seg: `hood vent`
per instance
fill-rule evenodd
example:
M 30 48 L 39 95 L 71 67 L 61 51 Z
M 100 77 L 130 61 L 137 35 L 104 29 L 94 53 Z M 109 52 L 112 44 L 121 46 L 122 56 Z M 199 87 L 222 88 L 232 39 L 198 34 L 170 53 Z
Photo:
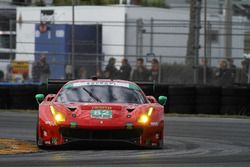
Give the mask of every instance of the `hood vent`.
M 131 112 L 137 107 L 135 105 L 131 105 L 127 107 L 127 111 L 130 112 Z
M 135 108 L 127 108 L 128 113 L 129 112 L 132 112 Z
M 67 107 L 71 112 L 72 110 L 72 112 L 76 110 L 76 107 Z

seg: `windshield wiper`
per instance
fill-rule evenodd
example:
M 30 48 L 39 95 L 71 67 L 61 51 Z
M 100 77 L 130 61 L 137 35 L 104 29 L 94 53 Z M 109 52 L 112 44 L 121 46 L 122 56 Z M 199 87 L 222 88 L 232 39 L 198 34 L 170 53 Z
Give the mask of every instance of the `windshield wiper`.
M 90 97 L 96 101 L 97 102 L 103 103 L 102 102 L 97 96 L 96 96 L 86 89 L 87 88 L 82 87 L 82 88 L 89 96 Z

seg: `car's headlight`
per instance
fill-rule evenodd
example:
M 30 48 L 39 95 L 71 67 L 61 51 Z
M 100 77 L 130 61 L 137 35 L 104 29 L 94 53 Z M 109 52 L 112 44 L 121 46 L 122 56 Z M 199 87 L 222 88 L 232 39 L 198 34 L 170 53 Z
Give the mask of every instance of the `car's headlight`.
M 62 113 L 57 111 L 53 106 L 50 106 L 50 110 L 52 114 L 54 119 L 57 123 L 64 122 L 65 121 L 65 117 Z
M 145 114 L 144 114 L 140 116 L 138 120 L 139 123 L 143 123 L 144 124 L 148 122 L 149 121 L 149 117 Z
M 138 122 L 144 124 L 145 124 L 149 121 L 150 117 L 151 116 L 154 109 L 153 107 L 149 107 L 147 111 L 148 112 L 146 112 L 139 117 Z
M 149 107 L 149 109 L 147 111 L 147 115 L 150 116 L 151 116 L 154 109 L 153 107 Z

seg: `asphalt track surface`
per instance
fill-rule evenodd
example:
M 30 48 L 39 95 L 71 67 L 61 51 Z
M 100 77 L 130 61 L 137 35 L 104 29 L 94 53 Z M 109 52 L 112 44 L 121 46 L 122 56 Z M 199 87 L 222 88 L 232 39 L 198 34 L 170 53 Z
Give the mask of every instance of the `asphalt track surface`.
M 250 167 L 250 119 L 211 118 L 174 117 L 165 117 L 165 140 L 164 149 L 157 150 L 129 149 L 115 149 L 77 148 L 62 150 L 50 150 L 46 151 L 42 150 L 36 153 L 30 153 L 11 155 L 0 155 L 0 166 L 74 166 L 118 166 L 155 167 L 161 166 L 172 167 L 232 167 Z M 4 112 L 0 112 L 0 138 L 13 138 L 35 142 L 35 130 L 36 114 L 28 113 Z

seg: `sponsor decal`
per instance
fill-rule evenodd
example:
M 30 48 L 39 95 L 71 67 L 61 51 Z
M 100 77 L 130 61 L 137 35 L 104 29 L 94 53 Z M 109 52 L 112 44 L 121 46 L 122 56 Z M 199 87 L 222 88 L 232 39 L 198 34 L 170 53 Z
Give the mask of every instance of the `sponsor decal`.
M 95 110 L 112 110 L 112 107 L 108 106 L 93 106 L 92 109 Z
M 50 145 L 52 143 L 49 141 L 44 141 L 44 143 Z
M 64 86 L 64 89 L 69 89 L 73 87 L 73 85 L 72 84 L 68 84 Z
M 133 129 L 133 123 L 129 122 L 125 124 L 126 129 Z
M 77 122 L 70 122 L 70 128 L 77 128 L 78 124 Z
M 157 143 L 152 143 L 151 145 L 153 146 L 157 146 Z
M 112 118 L 112 110 L 91 110 L 90 116 L 92 117 L 90 118 L 101 119 L 108 119 Z
M 131 89 L 139 90 L 139 87 L 137 85 L 129 84 L 128 88 L 129 87 Z
M 51 143 L 53 144 L 57 144 L 57 138 L 51 138 Z
M 158 126 L 158 122 L 150 122 L 150 125 L 153 126 Z
M 115 82 L 105 82 L 98 81 L 94 82 L 77 82 L 68 84 L 63 87 L 66 89 L 68 89 L 74 87 L 89 86 L 94 86 L 92 85 L 101 86 L 114 86 L 125 87 L 127 88 L 139 90 L 140 88 L 136 85 L 127 83 Z
M 46 136 L 48 135 L 46 131 L 43 131 L 43 136 L 47 137 Z
M 27 61 L 13 61 L 11 62 L 12 72 L 13 74 L 17 74 L 28 75 L 29 71 L 29 62 Z
M 54 126 L 55 125 L 54 122 L 50 121 L 45 121 L 45 124 L 50 126 Z

